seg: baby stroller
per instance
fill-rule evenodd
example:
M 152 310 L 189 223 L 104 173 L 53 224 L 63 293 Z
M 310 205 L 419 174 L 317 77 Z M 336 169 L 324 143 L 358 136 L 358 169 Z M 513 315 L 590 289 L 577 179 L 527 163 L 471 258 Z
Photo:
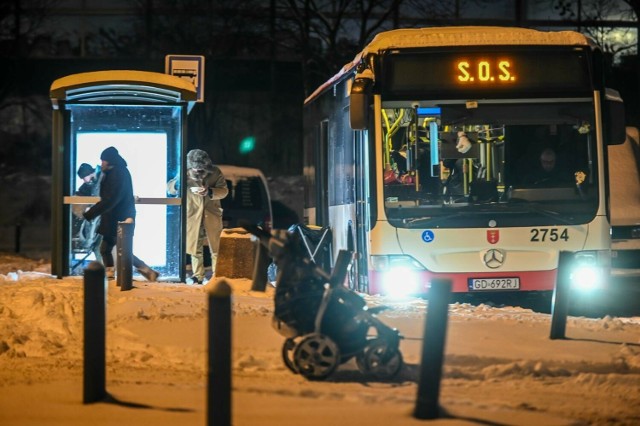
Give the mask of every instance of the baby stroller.
M 355 357 L 357 366 L 360 371 L 380 379 L 389 379 L 399 372 L 404 364 L 399 348 L 400 335 L 397 330 L 387 326 L 376 317 L 385 307 L 368 308 L 363 298 L 343 285 L 352 256 L 351 252 L 344 250 L 340 251 L 333 271 L 329 274 L 313 262 L 308 255 L 298 233 L 284 232 L 277 236 L 254 226 L 244 226 L 247 231 L 257 236 L 273 258 L 278 268 L 275 291 L 275 309 L 273 321 L 274 328 L 286 338 L 282 348 L 282 355 L 285 365 L 293 372 L 311 380 L 321 380 L 327 378 L 340 365 Z
M 74 217 L 74 229 L 78 228 L 72 240 L 72 249 L 74 256 L 83 256 L 75 262 L 71 268 L 71 273 L 81 273 L 83 268 L 86 267 L 87 259 L 94 253 L 96 260 L 101 261 L 101 258 L 99 252 L 99 247 L 102 240 L 102 236 L 96 232 L 99 223 L 99 219 L 90 222 L 86 220 Z

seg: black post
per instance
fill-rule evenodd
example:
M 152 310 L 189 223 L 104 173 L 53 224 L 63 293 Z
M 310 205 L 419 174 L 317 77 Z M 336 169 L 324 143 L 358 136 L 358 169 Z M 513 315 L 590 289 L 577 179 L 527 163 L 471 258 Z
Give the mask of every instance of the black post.
M 227 281 L 221 279 L 213 287 L 209 295 L 208 351 L 208 375 L 207 398 L 207 426 L 231 426 L 231 420 L 231 288 Z
M 105 368 L 106 362 L 106 292 L 105 269 L 100 262 L 92 261 L 84 271 L 84 334 L 83 403 L 87 404 L 104 400 L 106 396 L 106 372 Z
M 21 247 L 21 224 L 17 223 L 15 227 L 15 244 L 14 249 L 15 247 L 15 253 L 20 253 Z
M 265 291 L 268 278 L 267 273 L 268 266 L 270 262 L 270 258 L 268 254 L 268 250 L 263 246 L 258 238 L 254 238 L 253 240 L 256 245 L 255 252 L 252 287 L 251 288 L 252 291 Z
M 573 257 L 571 252 L 560 252 L 556 282 L 553 295 L 550 339 L 564 339 L 566 331 L 566 323 L 569 309 L 570 289 L 571 285 L 570 278 L 570 261 Z
M 451 291 L 451 281 L 446 279 L 433 279 L 429 290 L 428 304 L 423 342 L 417 398 L 414 416 L 419 419 L 435 419 L 439 417 L 439 394 L 444 354 L 448 317 L 448 307 Z
M 117 281 L 117 285 L 124 291 L 132 289 L 132 282 L 133 256 L 132 245 L 134 224 L 131 222 L 118 222 L 117 237 L 117 270 L 116 275 Z

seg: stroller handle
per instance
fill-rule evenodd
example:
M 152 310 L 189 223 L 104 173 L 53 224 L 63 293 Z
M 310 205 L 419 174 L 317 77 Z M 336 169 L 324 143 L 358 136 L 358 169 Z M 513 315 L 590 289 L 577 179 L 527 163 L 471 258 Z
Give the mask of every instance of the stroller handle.
M 326 271 L 306 255 L 300 259 L 305 264 L 312 267 L 312 273 L 323 280 L 328 283 L 330 287 L 334 288 L 343 284 L 347 273 L 348 267 L 353 257 L 353 252 L 348 250 L 340 250 L 333 269 L 330 274 Z M 287 245 L 287 241 L 274 235 L 270 232 L 252 223 L 246 221 L 242 221 L 238 224 L 244 229 L 258 238 L 260 243 L 266 248 L 271 256 L 277 259 L 286 257 L 291 247 Z
M 348 250 L 340 250 L 330 277 L 329 282 L 330 287 L 334 288 L 343 284 L 347 273 L 348 267 L 351 261 L 353 256 L 353 252 Z

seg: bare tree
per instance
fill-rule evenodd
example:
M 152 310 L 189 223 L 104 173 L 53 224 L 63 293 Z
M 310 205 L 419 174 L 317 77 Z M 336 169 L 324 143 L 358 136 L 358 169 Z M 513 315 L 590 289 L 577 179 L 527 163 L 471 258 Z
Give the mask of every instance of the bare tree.
M 144 24 L 139 26 L 136 38 L 140 49 L 153 56 L 179 51 L 183 52 L 196 51 L 209 57 L 237 57 L 250 54 L 263 55 L 268 32 L 268 20 L 265 12 L 268 11 L 263 2 L 256 0 L 212 0 L 208 1 L 196 0 L 138 0 L 139 17 Z
M 50 103 L 47 96 L 36 92 L 22 76 L 27 63 L 22 59 L 33 55 L 37 46 L 50 46 L 42 29 L 50 17 L 51 10 L 57 3 L 53 0 L 39 0 L 27 1 L 15 0 L 11 2 L 0 2 L 0 40 L 2 63 L 0 71 L 0 141 L 0 158 L 13 160 L 0 162 L 0 170 L 7 172 L 20 170 L 28 163 L 33 169 L 41 171 L 51 165 L 49 156 Z
M 43 28 L 46 22 L 50 19 L 52 11 L 58 4 L 60 0 L 33 0 L 31 1 L 18 0 L 0 2 L 0 36 L 3 41 L 1 55 L 28 55 L 30 48 L 37 37 L 43 35 Z
M 591 26 L 585 27 L 583 31 L 594 39 L 601 47 L 605 53 L 611 57 L 614 62 L 619 60 L 620 56 L 626 54 L 633 53 L 637 46 L 636 38 L 631 27 L 623 28 L 617 27 L 615 28 L 604 26 Z M 584 3 L 582 13 L 586 21 L 605 21 L 614 17 L 619 17 L 623 19 L 627 19 L 633 14 L 630 10 L 621 8 L 621 3 L 613 0 L 594 0 Z
M 289 36 L 283 39 L 288 41 L 290 48 L 295 49 L 302 58 L 306 93 L 310 92 L 321 82 L 339 70 L 344 64 L 353 59 L 354 55 L 379 31 L 396 27 L 400 6 L 404 0 L 277 0 L 282 12 L 279 19 L 280 32 Z
M 577 2 L 566 0 L 555 0 L 554 8 L 560 16 L 574 22 L 581 31 L 595 40 L 612 62 L 618 61 L 621 55 L 637 53 L 638 42 L 637 38 L 638 18 L 638 12 L 640 8 L 640 1 L 636 0 L 581 0 Z M 620 21 L 628 21 L 630 26 L 624 27 L 620 25 Z M 615 27 L 606 23 L 616 21 Z M 602 23 L 597 25 L 591 23 Z M 588 24 L 583 26 L 583 22 Z

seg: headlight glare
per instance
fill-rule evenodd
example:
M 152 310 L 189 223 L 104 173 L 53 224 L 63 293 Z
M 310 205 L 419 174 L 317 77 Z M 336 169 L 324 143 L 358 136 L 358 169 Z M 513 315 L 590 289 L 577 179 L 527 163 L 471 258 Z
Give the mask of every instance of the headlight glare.
M 374 256 L 371 256 L 371 265 L 374 270 L 380 274 L 382 282 L 382 287 L 385 294 L 391 297 L 400 298 L 410 295 L 420 293 L 422 288 L 420 280 L 421 272 L 426 269 L 418 262 L 410 256 L 400 255 Z
M 608 268 L 610 267 L 610 251 L 585 251 L 576 253 L 574 257 L 574 261 L 570 277 L 572 288 L 581 291 L 591 291 L 604 286 L 606 280 Z

